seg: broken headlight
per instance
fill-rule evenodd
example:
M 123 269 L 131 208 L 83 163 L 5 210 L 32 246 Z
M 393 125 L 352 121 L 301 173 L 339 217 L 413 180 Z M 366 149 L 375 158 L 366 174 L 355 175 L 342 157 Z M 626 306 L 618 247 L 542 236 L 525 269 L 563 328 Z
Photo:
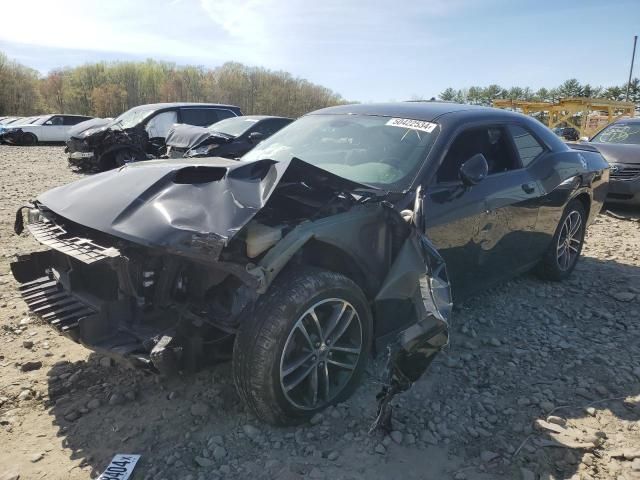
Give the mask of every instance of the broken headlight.
M 214 150 L 219 147 L 219 144 L 209 144 L 199 147 L 193 148 L 187 151 L 186 156 L 190 157 L 203 156 L 208 156 L 212 150 Z

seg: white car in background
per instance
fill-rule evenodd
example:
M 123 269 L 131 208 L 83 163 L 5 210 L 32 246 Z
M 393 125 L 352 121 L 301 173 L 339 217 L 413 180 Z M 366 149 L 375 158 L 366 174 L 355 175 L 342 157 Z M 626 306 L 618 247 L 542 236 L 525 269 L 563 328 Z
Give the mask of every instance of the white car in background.
M 16 145 L 35 145 L 39 142 L 65 142 L 69 137 L 69 130 L 76 125 L 92 118 L 88 116 L 55 114 L 28 118 L 23 121 L 14 122 L 8 125 L 4 125 L 0 138 L 4 143 Z

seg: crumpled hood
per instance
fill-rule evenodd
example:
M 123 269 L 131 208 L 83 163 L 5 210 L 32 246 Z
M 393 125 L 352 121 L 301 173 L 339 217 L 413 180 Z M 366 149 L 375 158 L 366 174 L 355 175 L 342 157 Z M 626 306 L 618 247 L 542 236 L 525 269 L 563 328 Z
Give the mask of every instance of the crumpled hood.
M 210 138 L 215 138 L 215 143 L 227 143 L 230 139 L 221 135 L 216 135 L 216 133 L 206 128 L 184 124 L 177 124 L 170 129 L 167 135 L 165 143 L 168 146 L 181 149 L 190 149 L 199 145 Z
M 37 202 L 64 218 L 81 225 L 124 239 L 144 245 L 168 248 L 175 251 L 203 254 L 215 260 L 224 246 L 248 223 L 265 204 L 276 188 L 295 184 L 309 190 L 338 192 L 346 192 L 361 188 L 371 190 L 371 187 L 352 182 L 295 158 L 287 162 L 264 160 L 241 162 L 219 158 L 206 158 L 180 161 L 163 160 L 140 162 L 89 177 L 45 192 L 37 198 Z
M 624 144 L 618 144 L 602 143 L 590 142 L 587 144 L 596 148 L 609 163 L 640 164 L 640 145 Z
M 94 133 L 105 129 L 105 127 L 113 122 L 113 118 L 95 118 L 79 123 L 71 128 L 68 133 L 69 137 L 79 138 L 81 139 Z

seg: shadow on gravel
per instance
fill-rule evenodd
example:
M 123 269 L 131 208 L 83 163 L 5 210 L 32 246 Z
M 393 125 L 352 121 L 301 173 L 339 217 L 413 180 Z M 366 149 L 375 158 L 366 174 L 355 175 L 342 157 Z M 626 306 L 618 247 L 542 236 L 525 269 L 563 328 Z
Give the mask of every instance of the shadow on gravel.
M 451 357 L 445 363 L 471 394 L 471 401 L 459 402 L 453 397 L 466 390 L 448 389 L 454 410 L 473 412 L 476 418 L 460 431 L 462 443 L 468 443 L 467 456 L 476 457 L 472 465 L 482 471 L 489 471 L 497 478 L 550 479 L 616 478 L 618 472 L 630 472 L 633 455 L 640 455 L 640 432 L 637 426 L 640 419 L 640 371 L 637 360 L 640 354 L 640 268 L 636 266 L 586 257 L 581 260 L 571 278 L 561 283 L 542 282 L 530 274 L 504 284 L 461 305 L 452 337 Z M 610 460 L 608 456 L 619 453 L 631 447 L 636 452 L 625 460 Z M 485 346 L 479 349 L 477 339 Z M 465 478 L 476 478 L 470 472 Z M 449 375 L 448 382 L 457 381 Z
M 117 452 L 142 454 L 135 478 L 218 478 L 228 470 L 239 478 L 278 478 L 270 459 L 307 458 L 297 474 L 281 478 L 305 479 L 312 462 L 322 462 L 341 478 L 381 478 L 381 472 L 396 462 L 398 471 L 385 478 L 413 478 L 423 465 L 408 465 L 406 459 L 421 457 L 420 464 L 435 461 L 434 448 L 444 447 L 460 458 L 442 478 L 567 479 L 578 473 L 595 477 L 603 459 L 613 451 L 626 447 L 608 426 L 610 417 L 630 423 L 640 421 L 640 373 L 636 360 L 640 358 L 639 267 L 584 257 L 571 278 L 563 283 L 543 282 L 527 275 L 505 283 L 456 307 L 450 347 L 435 361 L 432 370 L 407 393 L 399 397 L 394 419 L 404 438 L 398 444 L 362 434 L 370 426 L 372 408 L 359 408 L 376 388 L 369 383 L 351 404 L 326 414 L 323 424 L 302 429 L 278 429 L 259 424 L 247 414 L 234 389 L 228 363 L 186 377 L 170 380 L 112 365 L 105 358 L 93 354 L 87 362 L 58 363 L 48 372 L 49 411 L 73 459 L 81 459 L 97 475 Z M 319 444 L 330 445 L 344 456 L 344 463 L 330 463 Z M 251 429 L 242 431 L 248 424 L 257 425 L 255 439 Z M 625 470 L 631 461 L 620 461 L 620 469 Z M 360 448 L 350 459 L 345 453 Z M 376 449 L 384 443 L 384 454 Z
M 190 447 L 213 436 L 227 434 L 242 412 L 242 405 L 232 385 L 228 366 L 220 365 L 192 375 L 174 379 L 163 379 L 157 375 L 112 364 L 108 358 L 93 353 L 87 362 L 59 362 L 48 371 L 49 411 L 59 429 L 59 436 L 64 437 L 63 444 L 72 451 L 71 459 L 80 459 L 83 466 L 90 466 L 94 475 L 100 473 L 116 453 L 133 453 L 142 455 L 133 478 L 141 479 L 158 472 L 159 467 L 176 466 L 179 472 L 182 466 L 169 458 L 177 451 Z M 195 464 L 185 465 L 184 472 L 194 471 Z M 204 436 L 195 432 L 205 432 Z

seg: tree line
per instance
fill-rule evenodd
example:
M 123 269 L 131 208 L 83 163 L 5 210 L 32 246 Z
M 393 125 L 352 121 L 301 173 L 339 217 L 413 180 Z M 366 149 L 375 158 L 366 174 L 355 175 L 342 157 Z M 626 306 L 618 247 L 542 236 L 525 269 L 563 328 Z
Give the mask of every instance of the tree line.
M 576 78 L 567 80 L 557 87 L 549 89 L 541 88 L 535 91 L 528 87 L 518 87 L 504 88 L 494 83 L 486 87 L 474 86 L 463 89 L 448 88 L 438 95 L 441 100 L 478 105 L 491 106 L 494 99 L 504 99 L 553 102 L 557 101 L 561 98 L 574 97 L 583 97 L 600 98 L 619 101 L 624 101 L 627 85 L 607 87 L 595 86 L 588 84 L 581 84 Z M 629 101 L 640 104 L 640 81 L 637 77 L 631 81 L 629 92 Z
M 341 95 L 327 88 L 293 76 L 287 72 L 247 66 L 236 62 L 230 62 L 212 69 L 199 66 L 179 66 L 173 63 L 151 60 L 140 62 L 103 62 L 56 69 L 43 76 L 36 71 L 8 58 L 4 53 L 0 52 L 0 114 L 24 116 L 47 113 L 64 113 L 89 115 L 103 117 L 113 117 L 130 108 L 141 104 L 178 101 L 191 102 L 223 103 L 239 106 L 246 115 L 259 113 L 295 117 L 319 108 L 346 103 Z

